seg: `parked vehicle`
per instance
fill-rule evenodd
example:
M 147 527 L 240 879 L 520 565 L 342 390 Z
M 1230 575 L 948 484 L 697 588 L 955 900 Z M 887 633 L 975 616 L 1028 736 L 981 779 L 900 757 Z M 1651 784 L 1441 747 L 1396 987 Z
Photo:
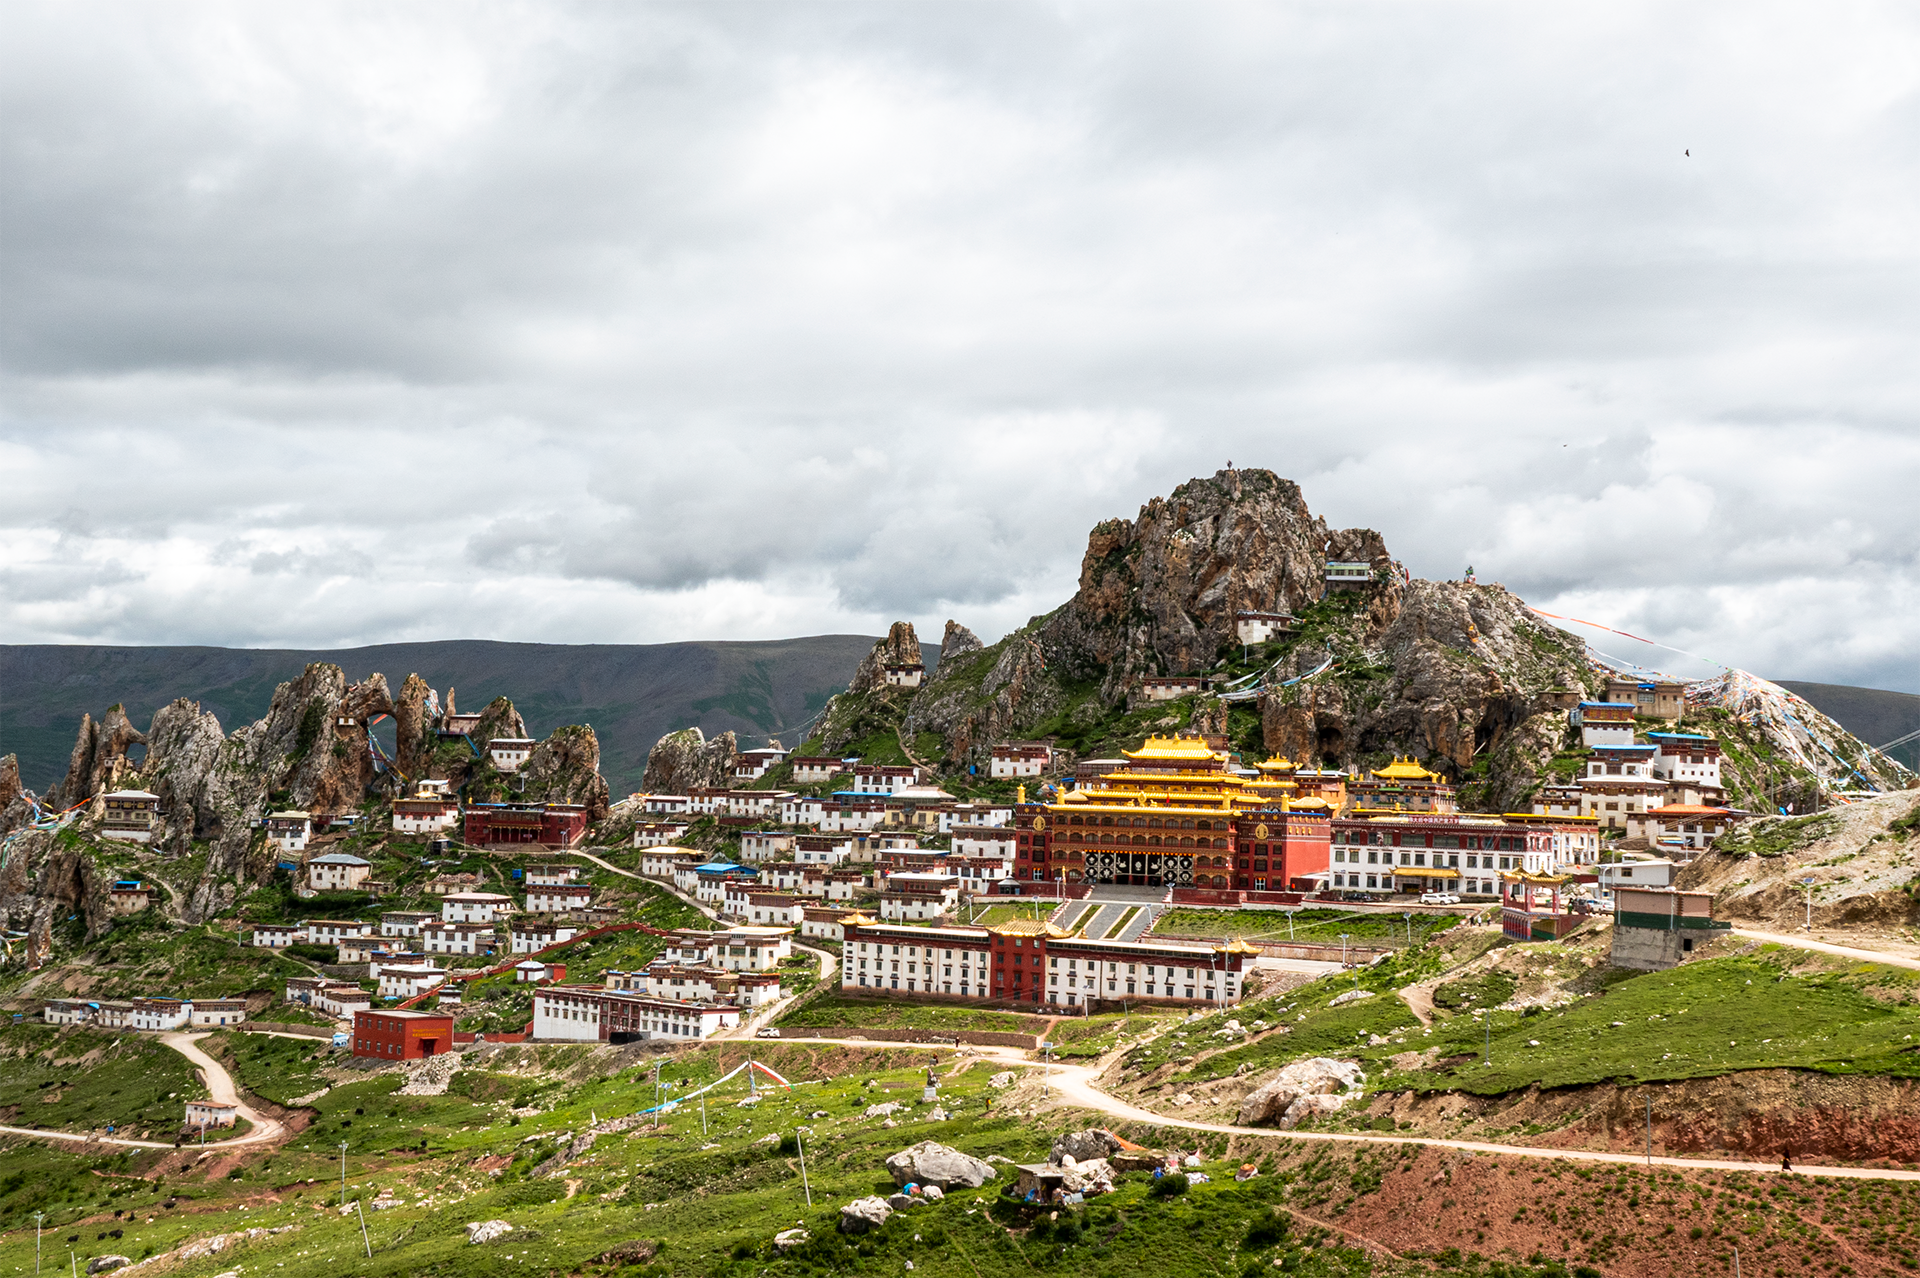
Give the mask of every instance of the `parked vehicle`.
M 1461 903 L 1461 898 L 1454 894 L 1442 892 L 1428 892 L 1421 895 L 1419 899 L 1421 904 L 1432 905 L 1455 905 Z

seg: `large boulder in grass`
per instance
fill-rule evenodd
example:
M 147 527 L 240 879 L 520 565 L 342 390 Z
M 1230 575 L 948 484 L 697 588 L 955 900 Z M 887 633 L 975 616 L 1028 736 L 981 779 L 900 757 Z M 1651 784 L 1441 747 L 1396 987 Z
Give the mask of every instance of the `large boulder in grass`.
M 133 1263 L 128 1256 L 108 1254 L 95 1257 L 90 1261 L 87 1270 L 89 1275 L 111 1272 Z
M 846 1234 L 863 1234 L 884 1225 L 892 1213 L 892 1209 L 886 1200 L 877 1196 L 869 1196 L 851 1202 L 842 1207 L 838 1222 L 839 1231 Z
M 1126 1147 L 1112 1132 L 1101 1129 L 1086 1129 L 1081 1131 L 1065 1133 L 1053 1142 L 1048 1161 L 1060 1165 L 1068 1155 L 1077 1161 L 1104 1159 Z
M 1242 1126 L 1269 1121 L 1290 1129 L 1310 1113 L 1328 1113 L 1336 1110 L 1358 1092 L 1365 1079 L 1358 1064 L 1321 1057 L 1292 1062 L 1246 1097 L 1240 1108 L 1238 1120 Z M 1303 1098 L 1314 1098 L 1310 1104 L 1294 1107 Z
M 888 1157 L 885 1165 L 897 1184 L 903 1186 L 909 1183 L 940 1186 L 943 1190 L 959 1186 L 977 1188 L 997 1175 L 996 1169 L 989 1163 L 933 1141 L 924 1141 Z

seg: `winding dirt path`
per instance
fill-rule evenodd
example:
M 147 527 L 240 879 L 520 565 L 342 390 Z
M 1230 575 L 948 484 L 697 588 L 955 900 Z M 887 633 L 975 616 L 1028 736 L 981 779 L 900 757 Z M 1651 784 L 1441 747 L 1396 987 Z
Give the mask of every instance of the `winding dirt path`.
M 1487 1142 L 1360 1133 L 1301 1132 L 1201 1122 L 1162 1115 L 1119 1100 L 1097 1087 L 1098 1068 L 1058 1063 L 1040 1067 L 1018 1049 L 972 1045 L 967 1051 L 1003 1062 L 1041 1068 L 1047 1077 L 1047 1087 L 1066 1103 L 1116 1118 L 1168 1128 L 1313 1142 L 1427 1146 L 1546 1160 L 1562 1159 L 1581 1162 L 1740 1171 L 1758 1174 L 1782 1174 L 1776 1164 L 1737 1160 L 1634 1155 L 1629 1153 L 1505 1145 Z M 1795 1167 L 1795 1175 L 1920 1181 L 1920 1171 L 1807 1165 Z M 782 1041 L 884 1049 L 892 1044 L 861 1039 L 796 1038 L 783 1035 Z
M 214 1101 L 235 1106 L 240 1116 L 252 1124 L 253 1130 L 244 1135 L 220 1141 L 207 1141 L 206 1148 L 231 1148 L 271 1143 L 282 1139 L 288 1134 L 283 1124 L 257 1111 L 243 1100 L 230 1075 L 221 1064 L 202 1051 L 196 1043 L 208 1033 L 193 1034 L 163 1031 L 155 1036 L 158 1041 L 181 1054 L 196 1067 Z M 174 1143 L 0 1125 L 0 1132 L 68 1143 L 151 1149 L 172 1149 Z
M 1816 941 L 1808 937 L 1773 933 L 1736 926 L 1732 929 L 1734 934 L 1749 939 L 1775 943 L 1785 946 L 1809 950 L 1847 959 L 1882 964 L 1912 970 L 1920 970 L 1920 960 L 1883 952 Z

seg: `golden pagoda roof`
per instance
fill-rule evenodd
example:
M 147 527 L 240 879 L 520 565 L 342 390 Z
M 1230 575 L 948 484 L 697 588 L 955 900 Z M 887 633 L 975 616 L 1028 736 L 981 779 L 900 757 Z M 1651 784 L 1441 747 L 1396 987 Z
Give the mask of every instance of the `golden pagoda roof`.
M 851 925 L 863 925 L 876 924 L 877 920 L 861 911 L 856 911 L 842 916 L 838 921 L 842 926 Z
M 1003 923 L 989 927 L 989 931 L 996 934 L 1015 936 L 1033 936 L 1044 935 L 1051 939 L 1065 938 L 1076 934 L 1063 929 L 1048 921 L 1025 919 L 1014 919 Z
M 1213 750 L 1200 737 L 1165 737 L 1149 736 L 1139 751 L 1122 751 L 1128 760 L 1141 761 L 1196 762 L 1221 759 L 1224 755 Z
M 1572 881 L 1571 874 L 1538 874 L 1522 870 L 1502 872 L 1499 877 L 1503 880 L 1538 886 L 1564 886 Z
M 1325 799 L 1314 796 L 1286 800 L 1285 808 L 1289 811 L 1331 810 L 1334 805 Z
M 1282 771 L 1291 772 L 1297 769 L 1298 765 L 1283 755 L 1275 754 L 1255 765 L 1257 769 L 1263 772 L 1272 771 Z
M 1242 938 L 1232 938 L 1223 945 L 1214 945 L 1214 949 L 1220 952 L 1228 954 L 1260 954 L 1264 952 L 1262 948 L 1247 941 Z
M 1427 770 L 1410 758 L 1404 759 L 1396 757 L 1393 762 L 1384 768 L 1372 770 L 1371 775 L 1378 779 L 1390 781 L 1442 782 L 1444 778 L 1440 774 Z

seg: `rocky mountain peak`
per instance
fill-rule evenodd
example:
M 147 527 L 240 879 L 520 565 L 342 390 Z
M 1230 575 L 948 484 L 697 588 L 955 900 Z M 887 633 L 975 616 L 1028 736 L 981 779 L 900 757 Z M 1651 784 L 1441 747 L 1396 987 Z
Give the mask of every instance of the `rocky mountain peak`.
M 709 741 L 698 726 L 665 734 L 650 750 L 642 784 L 647 792 L 685 794 L 691 789 L 718 787 L 727 785 L 737 752 L 737 739 L 730 730 Z
M 945 630 L 940 650 L 940 665 L 944 666 L 950 659 L 968 652 L 981 650 L 985 646 L 970 629 L 954 620 L 950 619 L 946 622 Z
M 876 644 L 856 670 L 848 690 L 856 693 L 869 691 L 886 686 L 885 670 L 889 666 L 923 664 L 923 654 L 912 622 L 898 621 L 891 626 L 887 635 Z
M 1195 478 L 1142 506 L 1135 520 L 1111 519 L 1096 525 L 1089 536 L 1076 595 L 1044 625 L 1041 640 L 1050 660 L 1074 677 L 1101 681 L 1103 700 L 1117 705 L 1142 676 L 1205 671 L 1234 640 L 1234 614 L 1240 610 L 1296 611 L 1322 596 L 1329 557 L 1386 562 L 1386 548 L 1378 533 L 1359 529 L 1331 532 L 1309 510 L 1299 486 L 1264 469 L 1226 469 L 1209 478 Z
M 114 704 L 97 721 L 83 714 L 65 779 L 50 798 L 56 807 L 67 807 L 120 786 L 121 778 L 134 769 L 126 754 L 131 746 L 146 743 L 147 737 L 132 726 L 120 704 Z

